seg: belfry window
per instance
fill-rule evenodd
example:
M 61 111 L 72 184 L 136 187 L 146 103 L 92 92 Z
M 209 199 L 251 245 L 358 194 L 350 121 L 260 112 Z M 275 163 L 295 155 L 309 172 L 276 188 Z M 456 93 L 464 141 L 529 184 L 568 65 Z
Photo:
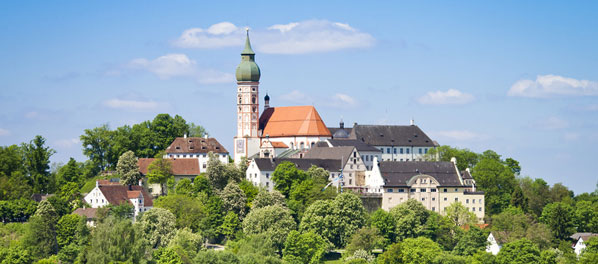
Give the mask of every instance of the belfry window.
M 238 101 L 239 104 L 243 103 L 242 102 L 242 98 L 243 97 L 239 96 Z
M 254 95 L 252 98 L 252 104 L 255 104 L 256 102 L 256 98 Z

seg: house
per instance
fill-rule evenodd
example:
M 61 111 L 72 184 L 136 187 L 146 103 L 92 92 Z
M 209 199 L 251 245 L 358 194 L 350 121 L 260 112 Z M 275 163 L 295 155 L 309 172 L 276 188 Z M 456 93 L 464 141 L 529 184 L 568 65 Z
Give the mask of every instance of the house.
M 340 160 L 343 176 L 342 180 L 340 182 L 340 187 L 351 189 L 356 192 L 365 191 L 365 177 L 366 167 L 355 146 L 340 146 L 338 147 L 313 147 L 308 152 L 303 155 L 303 158 L 310 159 L 329 159 Z
M 287 145 L 283 142 L 277 141 L 272 141 L 268 139 L 270 138 L 266 138 L 266 139 L 262 141 L 260 149 L 259 157 L 262 158 L 276 158 L 289 149 L 289 146 Z
M 502 246 L 500 245 L 494 237 L 492 233 L 490 233 L 487 239 L 487 241 L 486 252 L 496 255 L 498 254 Z
M 583 251 L 586 247 L 585 242 L 586 242 L 592 237 L 598 237 L 598 233 L 576 233 L 570 236 L 570 238 L 574 240 L 574 244 L 573 246 L 575 253 L 579 256 Z
M 128 203 L 134 206 L 134 216 L 136 217 L 139 213 L 147 211 L 153 207 L 153 200 L 151 196 L 142 186 L 134 185 L 128 185 L 128 186 L 117 184 L 103 184 L 99 181 L 96 181 L 96 185 L 94 189 L 84 197 L 85 202 L 89 204 L 93 208 L 98 208 L 110 205 L 119 205 L 123 203 Z
M 271 178 L 272 175 L 279 164 L 286 161 L 295 164 L 299 170 L 306 171 L 313 166 L 320 167 L 330 172 L 329 179 L 334 179 L 339 176 L 341 167 L 341 159 L 313 159 L 301 158 L 303 159 L 293 158 L 278 159 L 270 158 L 254 158 L 249 164 L 246 173 L 246 179 L 253 183 L 256 186 L 264 187 L 271 192 L 275 184 L 274 183 Z
M 174 175 L 175 183 L 182 179 L 186 178 L 192 181 L 201 173 L 200 164 L 200 160 L 193 158 L 170 158 L 165 160 L 171 161 L 171 171 Z M 152 158 L 139 158 L 138 163 L 141 175 L 145 178 L 147 178 L 148 171 L 149 165 L 156 159 Z M 161 186 L 160 184 L 149 184 L 149 188 L 152 195 L 158 195 L 162 193 Z
M 412 120 L 410 125 L 360 125 L 355 123 L 352 128 L 345 128 L 343 123 L 339 128 L 328 128 L 333 134 L 333 139 L 351 139 L 360 141 L 378 149 L 381 155 L 378 159 L 380 161 L 423 161 L 426 155 L 430 149 L 436 148 L 438 144 L 425 134 Z
M 72 213 L 83 217 L 86 219 L 86 224 L 91 227 L 93 227 L 95 226 L 95 222 L 97 218 L 97 208 L 87 208 L 83 207 L 85 208 L 78 208 Z
M 395 161 L 384 161 L 378 162 L 375 158 L 373 170 L 366 177 L 367 192 L 382 194 L 382 209 L 387 210 L 409 199 L 414 199 L 420 202 L 429 210 L 444 214 L 446 208 L 454 202 L 460 202 L 482 222 L 485 210 L 484 203 L 484 193 L 475 190 L 475 181 L 471 179 L 465 179 L 456 166 L 456 160 L 454 157 L 451 162 L 427 162 L 411 161 L 407 162 Z M 466 184 L 466 180 L 472 184 Z
M 203 170 L 207 169 L 209 159 L 208 154 L 210 152 L 214 153 L 220 162 L 227 164 L 229 161 L 229 153 L 215 138 L 203 137 L 187 137 L 186 135 L 183 137 L 177 137 L 167 148 L 165 152 L 164 158 L 177 159 L 192 159 L 197 161 L 199 165 Z
M 381 161 L 382 154 L 380 150 L 363 142 L 357 140 L 351 139 L 339 139 L 333 138 L 335 139 L 328 139 L 317 144 L 318 147 L 331 147 L 354 146 L 357 152 L 364 164 L 367 171 L 372 170 L 374 157 L 376 157 Z

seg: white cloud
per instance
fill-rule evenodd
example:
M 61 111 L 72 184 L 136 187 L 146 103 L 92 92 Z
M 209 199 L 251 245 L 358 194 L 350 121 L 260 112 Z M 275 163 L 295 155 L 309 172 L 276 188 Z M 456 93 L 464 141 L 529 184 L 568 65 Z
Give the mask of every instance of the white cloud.
M 598 95 L 598 82 L 586 80 L 580 80 L 554 75 L 538 75 L 535 81 L 527 79 L 518 81 L 514 84 L 512 86 L 508 92 L 509 96 L 529 97 L 536 98 L 542 98 L 565 95 L 568 96 L 594 96 Z
M 569 127 L 569 123 L 567 121 L 557 117 L 552 116 L 548 118 L 534 122 L 532 125 L 533 128 L 538 128 L 544 130 L 554 130 L 563 129 Z
M 341 108 L 353 107 L 357 105 L 357 100 L 356 100 L 352 97 L 346 94 L 338 93 L 333 96 L 332 95 L 332 100 L 327 102 L 323 102 L 321 103 Z
M 175 76 L 186 76 L 190 75 L 194 73 L 196 68 L 196 62 L 190 59 L 184 54 L 166 54 L 168 55 L 161 56 L 153 60 L 149 60 L 144 58 L 140 58 L 132 60 L 129 64 L 130 67 L 134 69 L 141 69 L 146 70 L 155 74 L 161 79 L 168 79 Z
M 476 141 L 488 139 L 488 136 L 467 130 L 448 130 L 446 131 L 433 131 L 429 134 L 431 134 L 433 138 L 444 139 L 459 141 Z
M 162 108 L 165 104 L 152 101 L 128 100 L 119 99 L 117 98 L 113 98 L 103 102 L 103 105 L 109 108 L 117 109 L 121 109 L 137 111 L 147 111 L 156 110 Z
M 132 69 L 143 70 L 150 72 L 158 76 L 158 78 L 165 80 L 174 77 L 190 77 L 195 79 L 200 83 L 204 84 L 225 83 L 230 83 L 234 82 L 234 75 L 230 73 L 225 73 L 209 69 L 200 69 L 195 61 L 191 59 L 185 54 L 169 54 L 150 60 L 143 58 L 134 59 L 128 63 L 128 67 Z
M 293 22 L 286 24 L 276 24 L 268 27 L 264 30 L 259 29 L 252 32 L 252 44 L 258 52 L 277 54 L 299 54 L 325 52 L 351 48 L 364 48 L 372 46 L 376 40 L 370 34 L 361 32 L 347 24 L 322 20 L 307 20 L 298 22 Z M 197 28 L 192 28 L 184 31 L 178 39 L 173 42 L 175 46 L 186 48 L 215 48 L 236 46 L 242 47 L 245 37 L 244 30 L 228 22 L 223 22 L 211 26 L 207 29 Z
M 470 94 L 464 93 L 458 90 L 454 89 L 450 89 L 445 92 L 442 91 L 428 92 L 422 97 L 418 98 L 418 102 L 421 104 L 433 105 L 454 104 L 465 104 L 470 102 L 474 100 L 474 96 Z
M 70 139 L 64 139 L 58 140 L 54 142 L 54 145 L 60 148 L 70 148 L 75 145 L 78 145 L 80 142 L 79 138 L 72 138 Z
M 1 128 L 0 129 L 0 136 L 7 136 L 11 134 L 9 130 Z
M 294 90 L 287 94 L 285 94 L 280 96 L 280 99 L 283 100 L 296 103 L 309 104 L 313 103 L 313 98 L 297 90 Z

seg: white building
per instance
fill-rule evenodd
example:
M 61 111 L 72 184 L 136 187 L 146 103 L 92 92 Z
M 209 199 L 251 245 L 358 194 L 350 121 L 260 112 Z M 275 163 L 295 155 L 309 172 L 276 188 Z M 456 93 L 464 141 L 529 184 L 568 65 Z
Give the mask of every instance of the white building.
M 341 160 L 341 162 L 343 177 L 340 183 L 340 187 L 351 189 L 356 192 L 366 192 L 366 187 L 365 177 L 366 175 L 366 166 L 356 147 L 352 146 L 340 146 L 338 147 L 314 147 L 304 154 L 303 153 L 303 158 L 310 159 L 332 159 Z
M 410 199 L 418 200 L 429 210 L 444 214 L 447 207 L 454 202 L 459 202 L 476 215 L 481 223 L 485 212 L 484 199 L 484 193 L 475 190 L 475 182 L 470 176 L 468 171 L 460 172 L 456 166 L 456 158 L 451 162 L 414 162 L 386 161 L 378 162 L 374 159 L 374 168 L 367 174 L 366 183 L 368 193 L 382 193 L 382 209 L 387 210 Z
M 337 128 L 328 128 L 333 134 L 333 139 L 342 139 L 346 138 L 360 141 L 378 149 L 381 155 L 377 160 L 384 161 L 423 161 L 425 155 L 431 150 L 439 145 L 431 139 L 417 126 L 412 121 L 411 125 L 359 125 L 355 123 L 352 128 L 344 128 L 344 125 L 341 121 L 341 127 Z
M 166 150 L 165 153 L 164 158 L 177 159 L 192 159 L 196 160 L 202 170 L 207 169 L 207 165 L 209 158 L 207 154 L 211 152 L 215 154 L 219 161 L 226 164 L 229 163 L 229 153 L 215 138 L 203 137 L 177 137 Z
M 328 139 L 317 144 L 318 147 L 336 147 L 351 146 L 356 148 L 357 154 L 361 157 L 361 161 L 365 164 L 365 169 L 369 171 L 373 168 L 373 162 L 376 157 L 379 161 L 382 155 L 379 149 L 376 148 L 357 140 L 351 139 L 338 139 Z
M 500 246 L 497 241 L 494 237 L 492 233 L 490 233 L 487 239 L 487 241 L 486 252 L 496 255 L 498 254 L 501 248 L 501 244 Z
M 123 203 L 128 203 L 134 206 L 134 215 L 136 218 L 139 213 L 147 211 L 153 207 L 153 201 L 151 196 L 142 186 L 134 185 L 125 186 L 118 183 L 112 182 L 105 180 L 98 180 L 94 189 L 84 197 L 85 202 L 89 204 L 93 208 L 100 208 L 111 204 L 114 205 L 119 205 Z
M 570 236 L 570 238 L 571 238 L 575 241 L 573 246 L 575 253 L 576 253 L 578 257 L 583 251 L 586 247 L 585 242 L 587 242 L 590 238 L 594 237 L 598 237 L 598 233 L 576 233 Z
M 275 184 L 272 180 L 272 175 L 279 164 L 286 161 L 295 164 L 299 170 L 306 171 L 313 166 L 316 166 L 325 169 L 330 172 L 329 179 L 334 179 L 339 176 L 341 167 L 341 159 L 305 159 L 307 158 L 299 159 L 298 158 L 292 159 L 257 158 L 251 160 L 246 172 L 246 179 L 251 182 L 256 186 L 264 187 L 271 192 Z

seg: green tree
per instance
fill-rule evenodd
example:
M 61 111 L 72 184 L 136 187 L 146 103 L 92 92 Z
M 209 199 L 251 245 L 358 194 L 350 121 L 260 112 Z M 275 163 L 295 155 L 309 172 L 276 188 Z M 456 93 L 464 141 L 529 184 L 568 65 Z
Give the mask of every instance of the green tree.
M 175 225 L 175 216 L 168 210 L 160 208 L 152 208 L 151 210 L 144 212 L 139 220 L 136 224 L 141 235 L 149 244 L 153 248 L 166 247 L 174 235 Z
M 104 170 L 109 167 L 114 162 L 111 158 L 111 152 L 110 154 L 111 144 L 111 132 L 107 124 L 91 129 L 84 129 L 84 135 L 80 136 L 80 140 L 83 146 L 83 154 L 87 156 L 92 162 L 102 170 Z
M 556 239 L 565 239 L 575 232 L 573 214 L 574 213 L 573 209 L 570 205 L 559 202 L 549 204 L 544 207 L 540 221 L 548 225 L 552 231 L 553 235 Z
M 524 211 L 528 211 L 528 206 L 529 202 L 527 197 L 525 196 L 521 187 L 519 186 L 515 186 L 515 188 L 511 196 L 511 198 L 510 205 L 521 208 Z
M 467 168 L 473 168 L 477 163 L 479 161 L 480 155 L 471 151 L 467 149 L 463 149 L 455 148 L 448 146 L 444 145 L 430 150 L 426 156 L 426 160 L 450 161 L 454 156 L 457 160 L 457 166 L 460 170 L 464 170 Z
M 223 203 L 219 196 L 214 195 L 209 197 L 206 206 L 205 205 L 207 216 L 201 221 L 202 231 L 202 235 L 211 239 L 215 239 L 219 236 L 218 229 L 222 224 L 224 218 Z
M 175 193 L 177 194 L 191 196 L 194 194 L 193 187 L 192 183 L 190 179 L 185 178 L 180 180 L 176 183 Z
M 408 199 L 407 201 L 396 206 L 390 209 L 390 213 L 396 221 L 396 228 L 397 240 L 402 240 L 406 238 L 411 238 L 420 236 L 423 233 L 425 226 L 429 213 L 427 209 L 419 202 L 413 199 Z
M 302 181 L 306 179 L 307 175 L 302 171 L 297 168 L 295 164 L 286 161 L 280 163 L 272 174 L 272 181 L 275 183 L 274 188 L 282 193 L 285 197 L 289 197 L 289 196 L 293 183 Z
M 587 232 L 598 233 L 598 203 L 593 203 L 589 201 L 578 201 L 575 206 L 575 224 L 578 232 Z
M 196 193 L 204 193 L 207 195 L 211 195 L 212 193 L 212 189 L 210 181 L 205 177 L 206 176 L 202 174 L 197 176 L 196 176 L 193 182 L 193 191 Z
M 346 247 L 346 253 L 349 255 L 353 254 L 356 251 L 360 249 L 370 253 L 375 249 L 383 245 L 384 239 L 380 234 L 380 231 L 376 228 L 367 227 L 363 227 L 358 230 L 352 235 L 350 240 Z
M 459 235 L 464 232 L 462 228 L 455 226 L 451 220 L 447 217 L 441 215 L 435 212 L 429 212 L 429 215 L 427 219 L 422 232 L 423 236 L 431 239 L 440 245 L 444 250 L 449 251 L 453 249 L 457 243 Z
M 332 201 L 324 200 L 316 201 L 306 209 L 301 221 L 300 228 L 301 232 L 310 231 L 322 235 L 323 238 L 327 239 L 337 247 L 344 247 L 352 235 L 356 231 L 364 225 L 366 220 L 365 215 L 366 213 L 360 198 L 351 193 L 344 193 L 339 195 Z
M 210 152 L 208 155 L 209 159 L 207 163 L 207 169 L 205 174 L 207 178 L 211 184 L 213 190 L 222 190 L 230 181 L 239 182 L 243 176 L 234 164 L 230 164 L 226 165 L 219 161 L 216 154 Z
M 475 225 L 478 221 L 477 216 L 472 212 L 471 212 L 460 202 L 453 202 L 450 206 L 446 207 L 446 216 L 452 221 L 454 225 L 459 226 L 470 225 L 468 226 Z
M 204 205 L 196 198 L 178 194 L 174 195 L 162 196 L 155 200 L 154 201 L 154 207 L 167 209 L 175 216 L 176 222 L 176 228 L 189 228 L 197 233 L 201 227 L 201 222 L 206 216 L 206 210 Z
M 324 256 L 330 246 L 328 242 L 320 236 L 312 232 L 307 232 L 302 234 L 297 231 L 293 230 L 289 234 L 285 242 L 285 246 L 283 252 L 283 259 L 289 263 L 308 263 L 312 264 L 321 263 Z
M 540 252 L 536 245 L 535 245 L 530 241 L 526 239 L 522 239 L 510 243 L 504 244 L 497 256 L 497 264 L 517 264 L 538 263 L 540 260 Z
M 177 137 L 181 137 L 186 134 L 189 134 L 189 126 L 186 122 L 181 116 L 177 115 L 173 118 L 168 114 L 158 114 L 152 121 L 150 127 L 151 131 L 155 133 L 155 142 L 157 149 L 162 150 L 166 149 L 174 140 Z
M 23 143 L 21 147 L 24 153 L 24 162 L 26 170 L 33 183 L 33 191 L 36 193 L 48 193 L 52 191 L 49 187 L 52 181 L 49 169 L 50 169 L 50 158 L 55 152 L 54 150 L 44 145 L 46 141 L 42 136 L 38 135 L 27 144 Z
M 28 179 L 22 171 L 14 171 L 8 176 L 4 176 L 4 174 L 0 172 L 0 200 L 15 200 L 24 198 L 29 199 L 33 193 L 33 189 L 30 184 Z
M 402 244 L 400 243 L 396 243 L 387 247 L 383 253 L 377 257 L 377 263 L 380 264 L 391 264 L 400 263 L 400 262 L 403 258 Z
M 85 257 L 88 263 L 116 263 L 120 262 L 133 263 L 138 263 L 146 257 L 145 255 L 147 250 L 146 243 L 140 233 L 136 232 L 131 221 L 126 219 L 118 219 L 113 217 L 109 217 L 97 225 L 93 231 L 90 241 L 90 245 L 85 252 Z
M 467 256 L 468 255 L 472 255 L 481 250 L 485 249 L 487 245 L 487 241 L 488 233 L 483 231 L 478 226 L 472 225 L 467 232 L 464 232 L 460 237 L 457 243 L 452 252 L 453 253 L 459 255 Z
M 137 185 L 142 177 L 139 169 L 138 160 L 133 151 L 129 150 L 121 155 L 119 159 L 116 167 L 116 171 L 120 178 L 121 183 L 125 185 Z
M 0 176 L 9 176 L 15 172 L 19 172 L 23 174 L 27 172 L 24 166 L 24 156 L 23 149 L 16 145 L 11 145 L 9 146 L 0 146 Z
M 227 240 L 234 239 L 238 231 L 240 230 L 241 226 L 240 220 L 238 215 L 231 211 L 229 211 L 225 217 L 224 216 L 223 222 L 219 229 L 219 233 L 223 235 Z
M 159 153 L 154 160 L 150 164 L 148 167 L 148 172 L 147 176 L 150 183 L 156 183 L 160 184 L 161 192 L 164 196 L 165 192 L 165 184 L 169 179 L 173 178 L 172 169 L 171 170 L 172 165 L 170 160 L 164 158 Z
M 74 242 L 75 242 L 79 223 L 81 219 L 81 217 L 77 215 L 72 214 L 68 214 L 61 217 L 57 223 L 56 234 L 56 239 L 59 247 L 62 248 Z
M 41 259 L 57 253 L 58 251 L 58 246 L 56 240 L 56 232 L 55 227 L 56 223 L 39 215 L 35 215 L 29 219 L 28 229 L 23 239 L 22 243 L 27 249 L 34 259 Z
M 523 192 L 528 201 L 528 209 L 534 216 L 538 217 L 540 216 L 545 205 L 551 202 L 549 198 L 550 198 L 550 190 L 548 184 L 542 179 L 537 179 L 533 180 L 527 177 L 520 180 L 520 185 Z
M 82 183 L 83 179 L 82 178 L 83 174 L 82 170 L 80 166 L 74 158 L 70 158 L 66 165 L 63 166 L 58 169 L 56 177 L 58 186 L 61 186 L 69 183 L 73 183 L 77 186 Z
M 181 249 L 179 252 L 183 261 L 189 263 L 196 256 L 197 252 L 204 249 L 203 244 L 203 240 L 200 234 L 193 233 L 189 228 L 184 228 L 182 229 L 177 229 L 176 233 L 169 243 L 169 247 L 173 248 L 177 248 Z
M 257 208 L 259 208 L 272 205 L 279 205 L 283 207 L 286 207 L 285 197 L 278 191 L 274 189 L 271 193 L 265 189 L 261 189 L 257 194 L 254 199 L 252 203 L 252 209 Z
M 384 245 L 388 245 L 396 241 L 396 222 L 392 215 L 386 211 L 380 208 L 372 213 L 370 217 L 370 222 L 372 227 L 378 229 L 385 239 Z
M 255 234 L 265 234 L 269 235 L 276 246 L 280 249 L 283 245 L 289 232 L 296 229 L 296 224 L 291 215 L 288 209 L 277 205 L 268 206 L 251 210 L 242 223 L 244 233 L 248 235 Z
M 237 264 L 241 263 L 238 257 L 234 253 L 227 251 L 219 251 L 209 250 L 207 251 L 202 251 L 198 252 L 194 260 L 194 263 L 219 264 Z
M 434 260 L 436 256 L 443 252 L 438 244 L 428 238 L 420 237 L 417 238 L 409 238 L 405 239 L 402 243 L 402 262 L 399 263 L 408 263 L 419 264 L 430 263 Z
M 223 190 L 220 195 L 223 203 L 223 209 L 227 211 L 231 211 L 233 212 L 242 218 L 245 214 L 246 200 L 245 193 L 241 190 L 237 184 L 233 182 L 229 182 Z
M 473 169 L 472 175 L 478 185 L 479 189 L 485 191 L 485 203 L 486 213 L 490 215 L 499 213 L 509 205 L 516 183 L 514 174 L 510 168 L 501 163 L 501 161 L 496 159 L 496 153 L 492 154 L 488 154 L 487 157 L 482 157 Z
M 203 126 L 194 124 L 193 122 L 192 122 L 188 124 L 189 130 L 189 137 L 204 137 L 207 133 L 207 132 Z
M 249 181 L 245 179 L 243 179 L 238 185 L 245 195 L 246 199 L 246 208 L 250 208 L 253 201 L 255 197 L 258 193 L 259 192 L 259 188 L 255 186 Z

